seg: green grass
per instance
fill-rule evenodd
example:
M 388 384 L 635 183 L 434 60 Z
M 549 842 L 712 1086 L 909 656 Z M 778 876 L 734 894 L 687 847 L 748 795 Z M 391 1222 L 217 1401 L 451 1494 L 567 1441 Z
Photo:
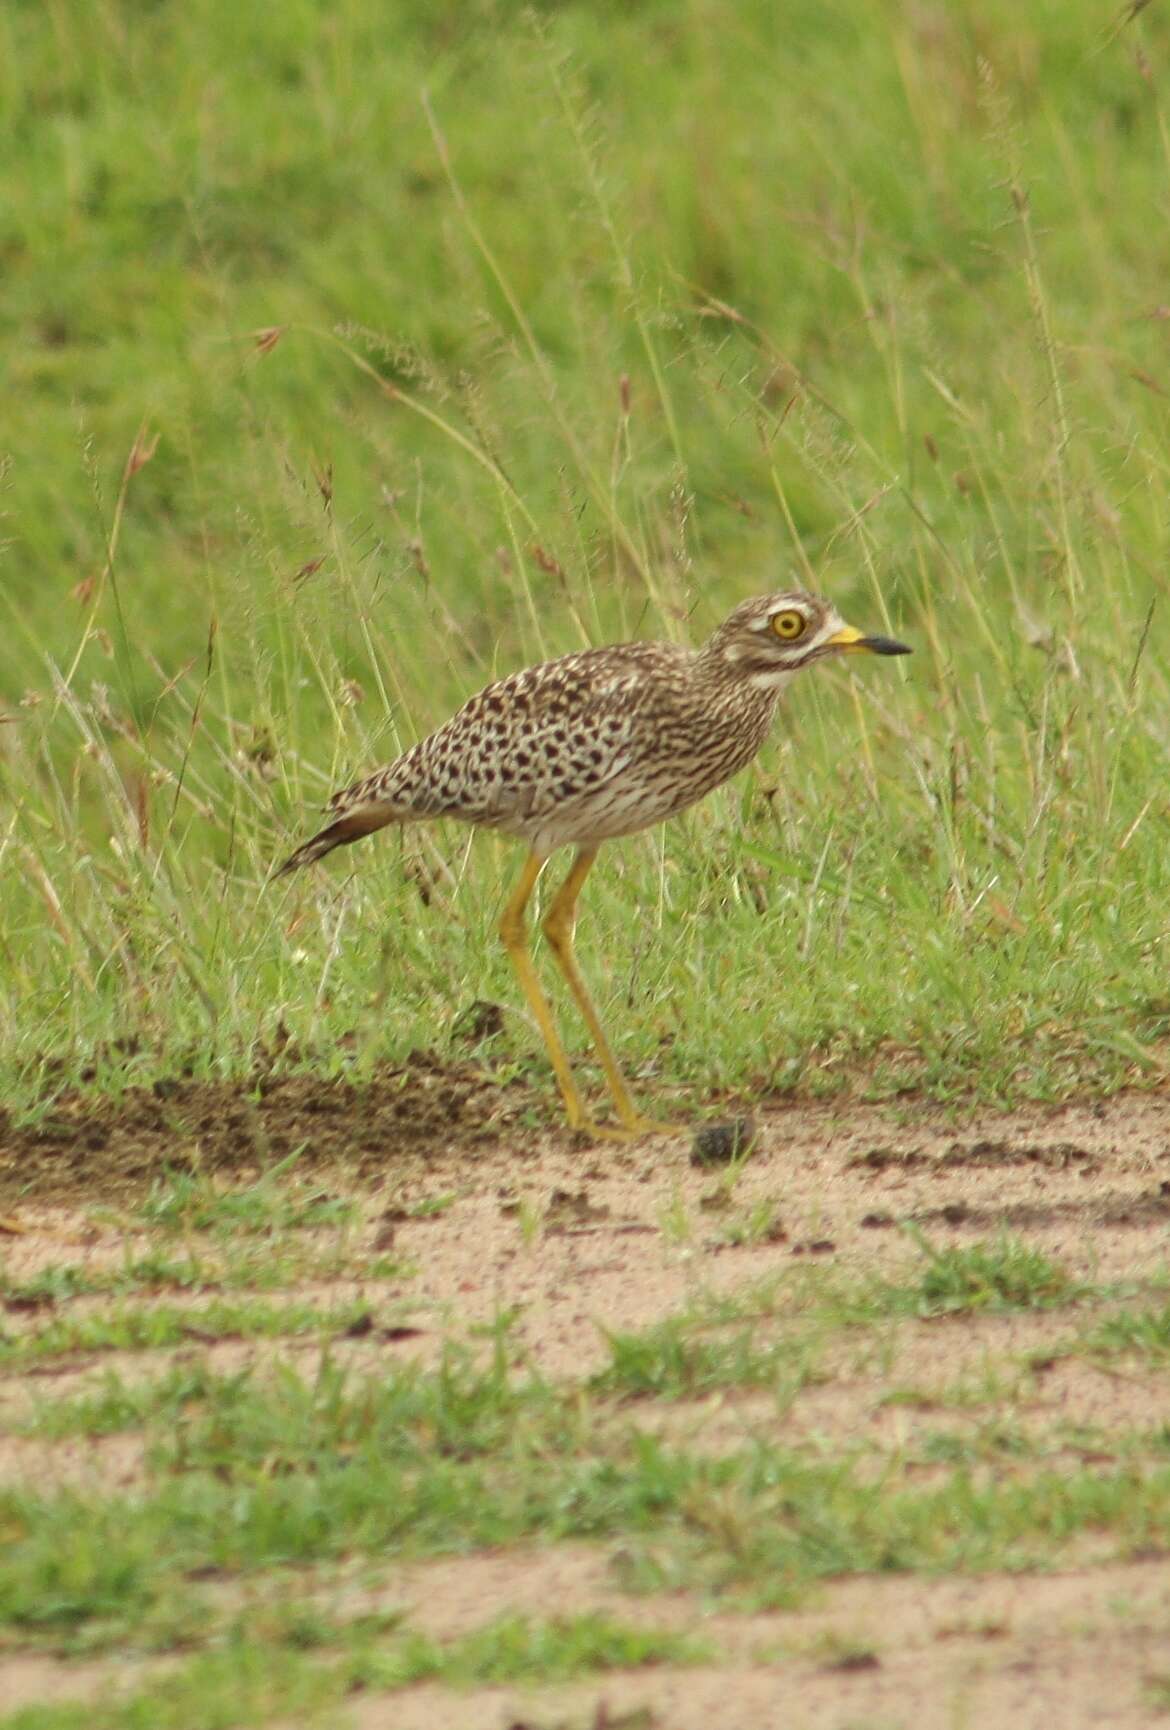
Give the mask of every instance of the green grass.
M 797 1268 L 727 1292 L 706 1295 L 690 1320 L 700 1325 L 747 1326 L 784 1316 L 818 1315 L 834 1325 L 863 1327 L 898 1318 L 940 1319 L 953 1314 L 1059 1308 L 1087 1300 L 1103 1301 L 1135 1294 L 1133 1282 L 1098 1282 L 1074 1279 L 1061 1263 L 1015 1235 L 938 1248 L 918 1227 L 905 1231 L 914 1253 L 902 1261 L 893 1274 L 860 1275 L 833 1265 Z M 1150 1275 L 1145 1284 L 1160 1287 L 1164 1275 Z
M 1170 1477 L 1160 1436 L 1117 1446 L 1114 1469 L 1052 1470 L 1047 1462 L 1076 1439 L 1024 1435 L 1010 1415 L 991 1410 L 974 1430 L 929 1429 L 911 1449 L 880 1450 L 870 1441 L 792 1444 L 775 1424 L 750 1428 L 739 1451 L 711 1455 L 646 1431 L 630 1398 L 668 1400 L 765 1387 L 787 1408 L 805 1385 L 837 1374 L 821 1360 L 835 1333 L 913 1320 L 920 1312 L 906 1302 L 872 1301 L 865 1281 L 851 1305 L 835 1283 L 795 1277 L 790 1294 L 744 1293 L 734 1322 L 727 1298 L 637 1335 L 612 1335 L 608 1368 L 574 1390 L 548 1382 L 526 1369 L 511 1343 L 513 1318 L 504 1315 L 485 1338 L 447 1347 L 437 1369 L 390 1361 L 372 1375 L 343 1369 L 326 1354 L 310 1375 L 287 1364 L 220 1374 L 201 1364 L 173 1364 L 155 1378 L 116 1374 L 65 1398 L 43 1394 L 22 1428 L 46 1438 L 136 1432 L 143 1437 L 147 1481 L 132 1494 L 11 1487 L 0 1496 L 6 1563 L 0 1574 L 0 1623 L 21 1636 L 98 1649 L 128 1636 L 145 1645 L 195 1638 L 217 1625 L 209 1600 L 181 1585 L 353 1559 L 419 1558 L 538 1541 L 621 1540 L 636 1581 L 711 1587 L 756 1602 L 788 1602 L 816 1580 L 841 1573 L 1013 1568 L 1059 1556 L 1075 1535 L 1096 1530 L 1120 1549 L 1170 1542 Z M 926 1463 L 944 1474 L 922 1483 L 917 1468 Z
M 97 1437 L 137 1429 L 149 1423 L 165 1428 L 175 1424 L 186 1406 L 218 1397 L 222 1385 L 233 1385 L 237 1377 L 224 1377 L 201 1360 L 190 1364 L 171 1365 L 158 1377 L 139 1374 L 127 1377 L 108 1369 L 97 1384 L 76 1395 L 35 1396 L 32 1410 L 18 1427 L 26 1432 L 56 1438 L 78 1435 Z
M 91 1313 L 54 1315 L 41 1325 L 20 1331 L 0 1332 L 0 1369 L 10 1371 L 63 1354 L 164 1348 L 191 1342 L 206 1343 L 218 1340 L 276 1338 L 304 1335 L 337 1336 L 367 1326 L 372 1309 L 364 1297 L 326 1305 L 297 1300 L 276 1305 L 253 1297 L 232 1301 L 219 1300 L 187 1307 L 159 1304 L 142 1307 L 127 1303 Z
M 626 1626 L 601 1614 L 540 1621 L 517 1616 L 502 1617 L 460 1638 L 445 1643 L 410 1629 L 396 1638 L 375 1640 L 364 1627 L 333 1629 L 311 1617 L 291 1629 L 287 1646 L 239 1634 L 221 1649 L 199 1654 L 156 1681 L 97 1703 L 27 1707 L 0 1718 L 2 1730 L 164 1730 L 185 1730 L 196 1721 L 204 1730 L 227 1730 L 294 1713 L 314 1718 L 358 1691 L 398 1689 L 429 1680 L 456 1686 L 553 1683 L 613 1670 L 701 1663 L 711 1656 L 710 1644 L 668 1632 Z M 340 1659 L 305 1655 L 299 1646 L 348 1648 Z
M 304 1326 L 323 1342 L 312 1368 L 273 1355 L 223 1371 L 206 1358 L 173 1355 L 161 1366 L 128 1364 L 67 1389 L 42 1381 L 22 1416 L 6 1405 L 7 1430 L 40 1439 L 37 1471 L 0 1487 L 0 1647 L 119 1664 L 123 1687 L 81 1704 L 29 1707 L 3 1720 L 3 1730 L 203 1724 L 229 1726 L 328 1718 L 355 1695 L 381 1696 L 426 1680 L 449 1688 L 547 1683 L 642 1666 L 720 1661 L 718 1653 L 688 1633 L 655 1630 L 649 1605 L 632 1626 L 617 1612 L 575 1614 L 570 1596 L 537 1619 L 498 1603 L 480 1627 L 447 1639 L 412 1628 L 410 1605 L 427 1589 L 425 1572 L 401 1577 L 399 1564 L 515 1551 L 517 1567 L 566 1541 L 590 1546 L 618 1592 L 692 1592 L 694 1608 L 786 1609 L 838 1577 L 1028 1570 L 1170 1549 L 1170 1468 L 1164 1431 L 1072 1423 L 1030 1392 L 1025 1358 L 985 1359 L 982 1407 L 935 1398 L 923 1423 L 907 1398 L 904 1428 L 874 1429 L 888 1380 L 880 1356 L 927 1321 L 1117 1303 L 1123 1288 L 1076 1281 L 1010 1237 L 944 1251 L 922 1239 L 887 1278 L 798 1264 L 763 1284 L 693 1298 L 689 1309 L 642 1331 L 607 1334 L 608 1364 L 590 1377 L 556 1382 L 533 1371 L 512 1311 L 449 1340 L 432 1366 L 394 1356 L 344 1365 L 328 1344 L 350 1314 L 342 1305 L 276 1307 L 259 1297 L 184 1310 L 122 1295 L 74 1315 L 69 1293 L 8 1369 L 50 1361 L 49 1350 L 172 1346 L 230 1331 L 253 1337 Z M 100 1439 L 121 1435 L 138 1441 L 131 1482 L 55 1477 L 54 1450 L 68 1438 Z M 285 1172 L 265 1202 L 277 1220 L 271 1248 L 303 1241 L 296 1180 Z M 708 1400 L 725 1422 L 713 1448 L 691 1418 L 672 1436 L 670 1403 Z M 853 1415 L 810 1426 L 798 1401 L 836 1385 Z M 1129 1289 L 1129 1340 L 1145 1338 L 1142 1318 L 1161 1281 Z M 763 1393 L 776 1402 L 764 1417 L 749 1401 L 737 1432 L 735 1398 Z M 1015 1391 L 1006 1398 L 993 1384 L 1010 1370 Z M 165 1219 L 152 1228 L 165 1245 L 174 1237 Z M 374 1607 L 354 1615 L 355 1592 Z
M 1100 1289 L 1074 1280 L 1058 1262 L 1019 1238 L 1006 1235 L 997 1240 L 937 1249 L 919 1230 L 910 1234 L 923 1256 L 925 1267 L 919 1279 L 899 1283 L 879 1281 L 866 1296 L 877 1309 L 893 1315 L 910 1314 L 926 1318 L 980 1311 L 1000 1312 L 1064 1306 L 1089 1295 L 1103 1295 Z
M 842 1276 L 832 1269 L 799 1269 L 728 1294 L 705 1295 L 687 1310 L 641 1330 L 602 1330 L 610 1361 L 581 1386 L 588 1399 L 687 1401 L 725 1390 L 766 1389 L 785 1407 L 802 1389 L 823 1380 L 825 1347 L 844 1334 L 884 1329 L 902 1319 L 933 1320 L 956 1314 L 1058 1308 L 1135 1296 L 1132 1287 L 1074 1281 L 1055 1263 L 1012 1237 L 940 1252 L 918 1237 L 919 1256 L 898 1279 Z M 41 1398 L 26 1428 L 45 1435 L 106 1434 L 150 1423 L 185 1460 L 193 1431 L 179 1422 L 185 1410 L 210 1427 L 233 1460 L 278 1448 L 268 1394 L 237 1375 L 219 1376 L 205 1366 L 184 1364 L 153 1379 L 111 1371 L 76 1396 Z M 403 1445 L 380 1430 L 422 1435 L 438 1451 L 481 1451 L 480 1426 L 490 1413 L 489 1449 L 534 1402 L 559 1402 L 560 1395 L 537 1378 L 519 1395 L 508 1373 L 513 1315 L 504 1314 L 473 1344 L 452 1348 L 438 1379 L 399 1369 L 387 1413 L 374 1430 L 379 1448 Z M 131 1349 L 209 1337 L 256 1337 L 318 1330 L 325 1339 L 361 1324 L 370 1306 L 270 1305 L 254 1299 L 193 1309 L 117 1307 L 75 1318 L 66 1311 L 9 1345 L 27 1361 L 71 1350 Z M 1164 1313 L 1133 1307 L 1084 1330 L 1085 1350 L 1156 1349 Z M 277 1416 L 279 1436 L 287 1438 L 290 1413 L 303 1403 L 322 1421 L 337 1411 L 338 1371 L 326 1364 L 310 1393 L 296 1377 Z M 487 1349 L 493 1362 L 471 1380 L 468 1353 Z M 361 1421 L 373 1423 L 371 1407 Z
M 53 1264 L 26 1278 L 12 1277 L 0 1261 L 0 1300 L 12 1311 L 49 1309 L 78 1297 L 113 1294 L 126 1295 L 170 1289 L 189 1291 L 282 1289 L 297 1281 L 335 1279 L 387 1280 L 405 1277 L 406 1265 L 385 1255 L 362 1256 L 342 1243 L 327 1247 L 303 1247 L 295 1242 L 278 1246 L 230 1243 L 207 1250 L 189 1250 L 179 1254 L 153 1252 L 128 1256 L 121 1265 L 97 1269 L 70 1263 Z
M 147 1442 L 155 1476 L 149 1489 L 129 1495 L 9 1488 L 0 1497 L 7 1560 L 0 1578 L 0 1621 L 15 1635 L 96 1645 L 138 1639 L 182 1608 L 189 1623 L 198 1607 L 183 1582 L 334 1562 L 349 1557 L 422 1557 L 541 1541 L 619 1539 L 638 1582 L 711 1588 L 751 1603 L 787 1603 L 816 1581 L 844 1574 L 1006 1569 L 1052 1564 L 1078 1536 L 1093 1534 L 1114 1554 L 1170 1544 L 1170 1468 L 1157 1458 L 1051 1469 L 1037 1450 L 1006 1449 L 1011 1471 L 989 1475 L 976 1464 L 1004 1457 L 1004 1445 L 974 1451 L 937 1443 L 927 1453 L 942 1475 L 922 1483 L 913 1457 L 891 1456 L 875 1476 L 872 1450 L 861 1446 L 824 1452 L 760 1434 L 737 1452 L 713 1457 L 604 1420 L 604 1411 L 568 1413 L 547 1389 L 448 1367 L 441 1377 L 395 1372 L 369 1380 L 305 1382 L 288 1370 L 274 1384 L 243 1378 L 211 1400 L 181 1406 Z
M 1084 1354 L 1105 1359 L 1123 1356 L 1132 1356 L 1159 1361 L 1170 1357 L 1170 1304 L 1163 1303 L 1156 1306 L 1131 1306 L 1091 1325 L 1080 1333 L 1070 1348 Z
M 730 1294 L 705 1297 L 692 1310 L 636 1332 L 605 1331 L 611 1361 L 589 1384 L 597 1392 L 663 1400 L 699 1398 L 719 1390 L 761 1388 L 772 1392 L 783 1410 L 802 1389 L 823 1379 L 825 1347 L 845 1332 L 882 1328 L 891 1321 L 1057 1309 L 1132 1293 L 1132 1289 L 1073 1280 L 1061 1265 L 1015 1237 L 939 1249 L 917 1231 L 911 1235 L 921 1258 L 897 1279 L 842 1275 L 830 1269 L 771 1279 Z M 1162 1312 L 1146 1315 L 1130 1311 L 1092 1327 L 1086 1337 L 1096 1350 L 1159 1349 L 1155 1342 L 1168 1324 Z
M 247 1073 L 259 1052 L 357 1070 L 448 1039 L 473 1001 L 517 1002 L 494 929 L 515 849 L 447 828 L 386 838 L 265 893 L 264 877 L 331 787 L 426 732 L 490 675 L 557 651 L 638 632 L 700 637 L 744 594 L 800 580 L 829 591 L 852 618 L 911 640 L 912 661 L 809 673 L 755 770 L 666 832 L 611 848 L 589 889 L 581 949 L 627 1060 L 682 1088 L 830 1089 L 861 1067 L 872 1089 L 1050 1096 L 1164 1074 L 1169 810 L 1160 794 L 1170 707 L 1165 638 L 1167 374 L 1162 231 L 1170 24 L 1154 6 L 1116 30 L 1090 0 L 919 13 L 850 0 L 725 8 L 567 4 L 532 17 L 510 0 L 464 8 L 307 0 L 260 12 L 215 0 L 75 9 L 17 1 L 0 20 L 0 110 L 12 148 L 0 168 L 6 516 L 0 669 L 7 817 L 0 831 L 0 1079 L 10 1112 L 69 1084 L 119 1087 L 174 1072 Z M 511 1062 L 532 1050 L 531 1031 L 513 1015 L 496 1043 Z
M 302 1150 L 298 1150 L 265 1171 L 256 1181 L 245 1186 L 230 1189 L 201 1173 L 169 1172 L 155 1181 L 140 1210 L 144 1225 L 177 1233 L 212 1232 L 222 1237 L 251 1234 L 275 1235 L 283 1231 L 337 1226 L 354 1223 L 360 1210 L 353 1198 L 335 1195 L 303 1182 L 285 1183 Z
M 769 1387 L 782 1399 L 789 1399 L 817 1376 L 817 1343 L 814 1339 L 797 1343 L 789 1334 L 772 1340 L 749 1324 L 729 1333 L 724 1327 L 709 1335 L 696 1320 L 684 1316 L 668 1320 L 637 1333 L 606 1334 L 612 1362 L 590 1384 L 600 1393 L 620 1393 L 632 1398 L 684 1399 L 704 1396 L 721 1389 Z

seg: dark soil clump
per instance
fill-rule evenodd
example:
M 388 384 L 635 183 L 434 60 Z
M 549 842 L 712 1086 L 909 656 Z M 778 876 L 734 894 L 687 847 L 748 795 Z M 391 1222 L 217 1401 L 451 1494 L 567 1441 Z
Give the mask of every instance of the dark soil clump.
M 515 1121 L 532 1102 L 525 1087 L 502 1086 L 480 1067 L 468 1062 L 444 1062 L 428 1053 L 414 1053 L 405 1065 L 388 1065 L 361 1081 L 309 1073 L 265 1071 L 240 1082 L 168 1079 L 111 1097 L 85 1091 L 63 1094 L 38 1123 L 11 1128 L 0 1113 L 0 1199 L 73 1200 L 80 1189 L 111 1197 L 128 1188 L 141 1188 L 165 1169 L 228 1172 L 272 1163 L 296 1151 L 306 1167 L 346 1161 L 358 1175 L 369 1176 L 406 1155 L 416 1159 L 448 1151 L 453 1142 L 472 1146 L 495 1140 L 505 1128 L 515 1137 Z

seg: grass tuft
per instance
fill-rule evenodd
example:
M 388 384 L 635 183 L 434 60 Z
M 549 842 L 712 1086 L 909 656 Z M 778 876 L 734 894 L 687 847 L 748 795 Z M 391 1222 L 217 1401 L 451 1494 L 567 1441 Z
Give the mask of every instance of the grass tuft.
M 208 1343 L 222 1340 L 276 1338 L 303 1335 L 334 1336 L 369 1328 L 371 1312 L 367 1300 L 359 1298 L 327 1307 L 300 1300 L 275 1305 L 259 1299 L 221 1300 L 188 1308 L 158 1304 L 148 1307 L 126 1304 L 84 1314 L 53 1316 L 44 1324 L 24 1331 L 0 1334 L 0 1368 L 11 1370 L 65 1354 L 164 1348 L 186 1343 Z
M 1092 1289 L 1074 1280 L 1060 1264 L 1020 1238 L 1005 1236 L 990 1242 L 938 1249 L 918 1230 L 909 1233 L 927 1263 L 918 1282 L 902 1286 L 885 1286 L 877 1301 L 887 1303 L 889 1313 L 910 1313 L 931 1317 L 975 1311 L 997 1311 L 1056 1307 L 1069 1304 Z
M 203 1174 L 171 1171 L 155 1180 L 141 1208 L 142 1223 L 174 1233 L 211 1232 L 222 1237 L 343 1226 L 357 1219 L 357 1204 L 350 1198 L 330 1194 L 302 1181 L 291 1183 L 285 1181 L 303 1150 L 297 1149 L 262 1174 L 253 1184 L 232 1190 Z

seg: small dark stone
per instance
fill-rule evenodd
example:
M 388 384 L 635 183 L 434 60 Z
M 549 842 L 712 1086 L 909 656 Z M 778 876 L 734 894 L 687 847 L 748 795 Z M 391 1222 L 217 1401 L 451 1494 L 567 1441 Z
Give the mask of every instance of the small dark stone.
M 730 1163 L 748 1152 L 755 1142 L 757 1131 L 753 1118 L 742 1118 L 727 1122 L 708 1125 L 697 1130 L 694 1135 L 690 1158 L 692 1164 L 700 1167 Z
M 851 1673 L 875 1670 L 881 1668 L 881 1661 L 876 1654 L 868 1650 L 857 1650 L 844 1652 L 828 1660 L 823 1667 L 827 1672 L 844 1673 Z

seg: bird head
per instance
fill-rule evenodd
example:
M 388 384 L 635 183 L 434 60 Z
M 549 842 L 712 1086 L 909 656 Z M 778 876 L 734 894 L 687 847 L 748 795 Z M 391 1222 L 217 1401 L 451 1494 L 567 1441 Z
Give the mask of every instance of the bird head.
M 736 676 L 764 689 L 780 685 L 791 673 L 818 660 L 840 654 L 866 652 L 889 656 L 911 653 L 909 646 L 885 636 L 867 635 L 844 621 L 830 602 L 804 591 L 791 591 L 753 598 L 737 607 L 709 641 L 705 652 L 734 672 Z

